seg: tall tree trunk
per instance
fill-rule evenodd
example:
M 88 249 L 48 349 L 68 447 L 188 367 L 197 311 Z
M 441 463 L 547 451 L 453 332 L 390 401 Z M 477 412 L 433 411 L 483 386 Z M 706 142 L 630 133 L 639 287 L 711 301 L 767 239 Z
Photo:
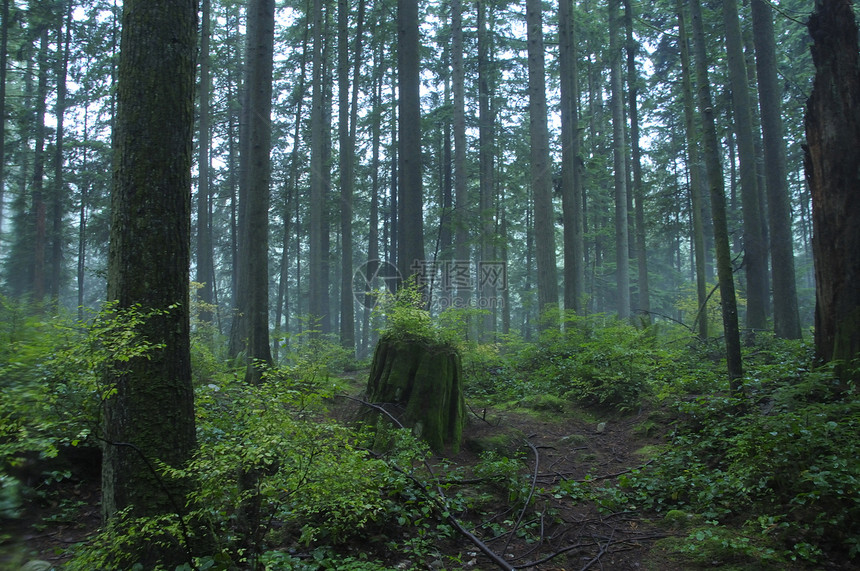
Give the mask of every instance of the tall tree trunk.
M 756 153 L 752 127 L 752 114 L 737 4 L 737 0 L 723 0 L 723 17 L 726 36 L 726 45 L 734 118 L 734 125 L 737 139 L 740 169 L 741 197 L 743 212 L 744 267 L 747 280 L 747 301 L 746 324 L 750 329 L 763 329 L 767 328 L 768 284 L 768 263 L 766 245 L 761 222 L 762 210 L 759 199 L 759 192 L 755 161 Z
M 50 296 L 53 304 L 58 305 L 63 271 L 64 236 L 63 225 L 65 211 L 66 193 L 64 177 L 65 114 L 67 103 L 67 86 L 66 86 L 71 38 L 72 6 L 71 2 L 66 5 L 65 10 L 59 10 L 57 14 L 57 56 L 55 73 L 57 82 L 55 111 L 56 129 L 54 152 L 54 186 L 52 199 L 50 273 Z
M 542 8 L 540 0 L 527 0 L 526 11 L 528 53 L 528 84 L 531 152 L 531 178 L 533 194 L 536 257 L 538 280 L 538 310 L 540 314 L 549 310 L 556 310 L 558 303 L 558 292 L 555 238 L 555 221 L 552 202 L 552 167 L 549 151 L 549 138 L 547 124 L 547 109 L 544 48 L 542 18 Z
M 398 53 L 399 119 L 400 221 L 401 227 L 409 231 L 401 231 L 398 241 L 398 268 L 404 278 L 418 272 L 415 264 L 421 264 L 424 259 L 423 226 L 423 203 L 421 155 L 420 76 L 419 25 L 418 0 L 398 0 Z
M 211 0 L 202 0 L 202 13 L 199 60 L 199 76 L 198 91 L 199 111 L 197 217 L 196 280 L 201 285 L 197 291 L 198 298 L 202 305 L 198 316 L 201 322 L 212 322 L 213 314 L 210 308 L 214 301 L 214 266 L 210 216 L 210 198 L 211 192 L 209 183 L 210 171 L 209 149 L 211 136 L 210 129 L 210 98 L 211 90 L 209 45 L 210 37 Z
M 564 228 L 563 235 L 564 249 L 564 308 L 578 313 L 582 311 L 580 305 L 583 292 L 583 273 L 582 194 L 580 168 L 579 145 L 580 140 L 578 115 L 579 97 L 577 86 L 578 81 L 576 45 L 572 12 L 573 0 L 559 0 L 558 7 L 559 29 L 559 58 L 560 74 L 562 161 L 561 170 L 561 185 Z
M 764 0 L 751 0 L 753 30 L 758 78 L 759 96 L 764 148 L 767 200 L 770 235 L 770 244 L 773 290 L 774 331 L 777 337 L 796 339 L 802 337 L 796 289 L 794 255 L 789 191 L 787 182 L 786 153 L 780 103 L 782 95 L 777 73 L 775 39 L 770 5 Z
M 300 253 L 299 238 L 298 200 L 293 198 L 298 196 L 298 188 L 299 172 L 302 167 L 299 163 L 299 151 L 301 136 L 302 118 L 306 80 L 306 68 L 309 41 L 309 26 L 305 25 L 303 33 L 299 81 L 294 90 L 294 104 L 295 108 L 293 130 L 293 145 L 290 153 L 288 178 L 285 187 L 283 218 L 282 252 L 279 282 L 278 301 L 276 307 L 275 326 L 281 331 L 290 332 L 289 320 L 288 272 L 291 244 L 296 242 L 296 251 Z M 279 339 L 273 343 L 273 358 L 277 362 L 278 356 Z M 294 205 L 296 209 L 296 223 L 295 228 L 291 228 L 290 223 L 293 213 Z M 296 301 L 300 300 L 300 293 L 297 280 Z M 296 274 L 299 280 L 299 270 L 297 266 Z M 282 315 L 284 324 L 281 330 Z
M 628 195 L 626 182 L 627 176 L 625 130 L 621 58 L 622 47 L 618 37 L 621 24 L 619 13 L 620 0 L 609 0 L 609 23 L 610 81 L 612 112 L 615 201 L 615 227 L 617 306 L 618 317 L 623 319 L 630 316 L 629 249 Z
M 625 12 L 626 44 L 629 108 L 630 132 L 632 156 L 632 195 L 634 200 L 635 222 L 635 249 L 637 262 L 638 288 L 638 311 L 642 313 L 643 319 L 650 324 L 651 319 L 650 292 L 646 247 L 646 237 L 644 205 L 645 195 L 642 174 L 638 104 L 638 96 L 639 74 L 636 68 L 636 57 L 639 47 L 633 35 L 633 9 L 631 0 L 624 0 Z
M 6 92 L 7 58 L 9 27 L 9 0 L 2 0 L 2 5 L 0 5 L 0 17 L 2 17 L 2 24 L 0 24 L 0 239 L 2 238 L 5 200 L 5 153 L 6 107 Z
M 354 172 L 354 139 L 350 124 L 349 71 L 351 63 L 349 45 L 349 0 L 338 0 L 338 121 L 340 193 L 341 266 L 340 319 L 340 339 L 342 346 L 355 353 L 355 323 L 352 284 L 353 261 L 352 256 L 353 245 L 352 232 Z M 356 52 L 360 52 L 361 32 L 359 28 L 356 38 Z M 357 93 L 358 84 L 352 84 L 353 93 Z
M 696 83 L 699 109 L 702 118 L 703 140 L 703 151 L 711 200 L 717 271 L 720 290 L 729 382 L 730 389 L 734 394 L 742 389 L 741 380 L 743 372 L 738 322 L 737 305 L 731 261 L 731 254 L 726 214 L 726 206 L 723 175 L 720 159 L 708 73 L 708 62 L 700 0 L 691 0 L 690 4 L 696 69 Z
M 461 0 L 451 0 L 452 35 L 452 93 L 453 97 L 452 120 L 454 156 L 453 160 L 454 210 L 454 259 L 457 264 L 468 263 L 470 258 L 468 179 L 466 160 L 467 154 L 465 103 L 465 82 L 464 45 Z M 454 294 L 458 303 L 464 307 L 472 292 L 465 288 L 458 288 Z
M 268 287 L 268 214 L 270 198 L 271 168 L 270 160 L 271 138 L 271 120 L 275 0 L 252 0 L 248 8 L 247 43 L 246 116 L 249 122 L 246 130 L 248 141 L 243 146 L 247 153 L 246 187 L 245 224 L 239 224 L 243 234 L 240 249 L 240 281 L 246 284 L 240 312 L 236 319 L 245 324 L 242 328 L 246 358 L 246 382 L 257 384 L 261 381 L 264 368 L 272 363 L 269 335 Z
M 806 175 L 812 194 L 813 234 L 816 286 L 815 343 L 817 355 L 822 361 L 843 361 L 847 364 L 860 355 L 860 288 L 856 282 L 860 272 L 860 187 L 857 170 L 860 158 L 860 57 L 858 47 L 858 29 L 850 0 L 817 0 L 808 27 L 813 40 L 812 54 L 816 69 L 812 93 L 808 102 L 805 123 L 807 142 L 805 165 Z M 850 379 L 858 380 L 858 369 L 847 366 L 839 371 L 846 388 Z
M 156 460 L 178 468 L 189 459 L 196 442 L 191 379 L 189 301 L 191 166 L 194 114 L 195 55 L 197 47 L 197 5 L 195 0 L 125 0 L 117 91 L 117 112 L 113 139 L 115 155 L 114 184 L 111 200 L 111 235 L 108 265 L 108 297 L 122 308 L 137 306 L 161 311 L 138 326 L 138 333 L 148 342 L 162 345 L 147 356 L 117 363 L 107 379 L 117 388 L 105 407 L 105 446 L 102 478 L 103 512 L 111 520 L 121 509 L 130 508 L 132 516 L 148 516 L 172 513 L 177 505 L 184 506 L 182 482 L 157 476 L 149 468 Z M 157 562 L 172 567 L 184 560 L 184 554 L 166 552 L 162 544 L 142 542 L 139 561 L 146 568 Z
M 495 161 L 495 137 L 494 132 L 495 118 L 492 106 L 493 84 L 491 65 L 491 48 L 492 26 L 487 23 L 487 13 L 488 7 L 485 2 L 480 1 L 476 3 L 477 13 L 479 124 L 479 162 L 480 182 L 479 205 L 481 232 L 479 276 L 478 281 L 480 303 L 478 307 L 487 310 L 483 320 L 482 335 L 483 339 L 490 339 L 495 335 L 496 291 L 494 280 L 488 280 L 481 273 L 486 264 L 495 261 L 495 224 L 494 217 Z
M 324 305 L 323 288 L 327 288 L 328 284 L 323 278 L 323 257 L 328 254 L 323 249 L 323 217 L 326 216 L 324 196 L 325 192 L 323 170 L 325 168 L 323 148 L 324 142 L 324 105 L 323 16 L 323 0 L 314 0 L 312 14 L 313 46 L 312 67 L 313 85 L 311 116 L 310 203 L 309 246 L 309 284 L 308 295 L 309 305 L 308 310 L 312 329 L 316 329 L 317 321 L 322 319 L 328 310 Z
M 34 253 L 32 263 L 32 288 L 31 292 L 35 301 L 42 301 L 46 292 L 45 264 L 47 249 L 47 206 L 44 195 L 45 148 L 46 128 L 45 121 L 48 84 L 48 54 L 49 32 L 46 24 L 40 35 L 40 44 L 38 56 L 39 67 L 36 100 L 36 118 L 35 139 L 34 166 L 31 193 L 32 199 L 31 211 L 32 223 L 35 229 L 34 240 Z
M 699 337 L 707 340 L 709 333 L 708 315 L 706 310 L 707 294 L 706 254 L 704 220 L 704 209 L 702 193 L 702 176 L 700 163 L 698 130 L 695 122 L 688 35 L 683 5 L 679 0 L 677 9 L 679 26 L 679 38 L 682 72 L 682 90 L 683 94 L 686 138 L 691 201 L 694 260 L 698 312 L 695 318 Z

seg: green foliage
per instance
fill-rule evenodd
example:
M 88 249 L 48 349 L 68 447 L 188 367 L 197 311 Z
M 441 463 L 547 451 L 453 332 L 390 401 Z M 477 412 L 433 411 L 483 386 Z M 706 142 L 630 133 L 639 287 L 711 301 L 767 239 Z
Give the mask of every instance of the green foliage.
M 488 345 L 475 355 L 468 355 L 464 367 L 467 377 L 467 389 L 470 395 L 492 397 L 501 401 L 530 401 L 543 394 L 542 406 L 558 410 L 562 408 L 553 397 L 560 397 L 584 406 L 593 406 L 623 412 L 638 410 L 644 397 L 661 388 L 665 381 L 679 376 L 679 339 L 690 340 L 690 334 L 671 327 L 638 328 L 628 323 L 602 315 L 583 317 L 571 313 L 566 315 L 562 323 L 545 327 L 538 344 L 527 344 L 514 340 L 500 349 Z
M 104 382 L 106 372 L 116 363 L 143 357 L 159 347 L 137 334 L 138 326 L 155 313 L 135 307 L 121 310 L 110 304 L 84 322 L 64 317 L 49 317 L 40 313 L 34 313 L 25 305 L 0 297 L 0 384 L 4 397 L 0 403 L 0 463 L 14 466 L 24 453 L 35 453 L 44 458 L 56 457 L 59 446 L 77 446 L 93 437 L 98 429 L 102 403 L 112 394 L 113 388 Z
M 766 340 L 748 355 L 750 372 L 767 376 L 745 379 L 748 397 L 736 398 L 715 394 L 684 399 L 677 403 L 678 421 L 671 446 L 647 470 L 622 479 L 625 486 L 635 491 L 631 498 L 640 505 L 653 510 L 681 509 L 701 514 L 711 520 L 723 522 L 746 521 L 751 513 L 769 523 L 763 531 L 788 559 L 816 559 L 821 551 L 841 551 L 853 558 L 857 556 L 860 513 L 860 444 L 856 437 L 860 428 L 860 401 L 854 391 L 847 394 L 836 392 L 839 383 L 828 369 L 814 371 L 809 367 L 808 350 L 803 344 Z

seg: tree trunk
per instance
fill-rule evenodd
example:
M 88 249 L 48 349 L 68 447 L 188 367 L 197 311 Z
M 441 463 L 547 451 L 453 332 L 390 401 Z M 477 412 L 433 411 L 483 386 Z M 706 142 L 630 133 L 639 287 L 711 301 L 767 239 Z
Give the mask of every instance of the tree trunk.
M 323 288 L 327 288 L 328 284 L 323 278 L 323 257 L 328 253 L 323 251 L 323 217 L 326 216 L 324 196 L 325 192 L 323 170 L 325 168 L 323 155 L 324 99 L 323 25 L 323 0 L 313 0 L 312 25 L 313 34 L 312 79 L 313 88 L 310 121 L 311 127 L 310 156 L 310 193 L 309 250 L 309 285 L 308 294 L 309 304 L 308 311 L 312 330 L 317 329 L 317 320 L 321 320 L 327 309 L 324 304 Z
M 35 229 L 34 240 L 34 253 L 32 261 L 32 288 L 31 293 L 34 299 L 39 302 L 43 300 L 46 292 L 45 264 L 47 249 L 47 206 L 44 195 L 45 148 L 46 128 L 45 121 L 48 84 L 48 45 L 49 39 L 48 26 L 42 30 L 38 58 L 39 63 L 38 84 L 36 98 L 36 118 L 34 166 L 31 193 L 32 197 L 31 216 L 33 220 L 32 224 Z
M 53 164 L 54 168 L 53 194 L 51 208 L 52 214 L 50 267 L 51 269 L 49 279 L 51 300 L 54 305 L 58 306 L 63 273 L 64 235 L 64 223 L 66 192 L 64 178 L 65 113 L 67 104 L 67 86 L 66 86 L 71 38 L 72 6 L 70 2 L 63 10 L 58 10 L 57 17 L 56 39 L 58 55 L 55 65 L 56 83 L 56 103 L 55 107 L 56 129 Z
M 560 70 L 562 161 L 561 176 L 564 229 L 563 235 L 564 247 L 564 309 L 579 313 L 582 309 L 580 305 L 583 292 L 583 259 L 581 195 L 579 144 L 580 139 L 578 121 L 577 57 L 572 10 L 572 0 L 559 0 L 558 8 L 559 26 L 559 62 Z
M 545 68 L 542 16 L 542 8 L 540 0 L 527 0 L 526 9 L 528 48 L 528 80 L 531 156 L 531 178 L 533 193 L 536 259 L 538 283 L 538 311 L 540 315 L 545 311 L 558 309 L 558 292 L 555 238 L 555 220 L 552 201 L 552 178 L 547 121 L 547 110 Z
M 271 168 L 270 160 L 271 138 L 271 119 L 274 27 L 274 0 L 253 0 L 248 6 L 246 103 L 247 108 L 244 114 L 249 122 L 246 131 L 248 139 L 243 148 L 247 153 L 246 187 L 245 224 L 240 224 L 243 238 L 240 242 L 240 283 L 246 284 L 237 319 L 245 324 L 242 328 L 246 358 L 246 382 L 257 383 L 261 381 L 264 366 L 272 363 L 269 339 L 268 285 L 268 214 L 270 198 Z
M 402 228 L 409 231 L 401 231 L 398 237 L 398 269 L 404 278 L 417 273 L 416 264 L 421 264 L 424 259 L 423 220 L 423 200 L 421 158 L 420 74 L 419 25 L 418 0 L 398 0 L 398 73 L 399 95 L 399 166 L 400 212 L 399 221 Z
M 125 0 L 123 7 L 123 24 L 117 88 L 117 112 L 114 131 L 114 187 L 111 199 L 111 235 L 108 265 L 108 297 L 122 308 L 137 306 L 161 311 L 139 326 L 139 332 L 147 342 L 164 345 L 145 357 L 118 363 L 108 381 L 116 386 L 116 394 L 107 401 L 105 412 L 105 444 L 102 482 L 104 515 L 109 520 L 126 507 L 134 517 L 172 513 L 175 505 L 184 505 L 182 483 L 155 476 L 146 465 L 157 460 L 178 467 L 188 460 L 196 442 L 190 357 L 189 294 L 191 166 L 194 114 L 194 58 L 197 47 L 197 3 L 193 0 Z M 153 543 L 141 546 L 141 564 L 149 568 L 156 560 L 170 567 L 180 563 Z
M 201 284 L 197 292 L 198 299 L 202 305 L 198 318 L 203 323 L 211 322 L 213 318 L 212 306 L 214 299 L 214 265 L 211 235 L 210 208 L 210 188 L 209 184 L 210 166 L 209 154 L 210 140 L 210 95 L 211 91 L 209 46 L 210 40 L 210 24 L 211 0 L 202 0 L 202 19 L 201 23 L 198 100 L 199 110 L 198 165 L 197 216 L 196 281 Z
M 629 109 L 632 170 L 632 194 L 634 201 L 635 225 L 635 249 L 637 262 L 638 288 L 638 305 L 637 309 L 646 323 L 651 323 L 650 291 L 646 247 L 646 237 L 644 204 L 645 194 L 642 175 L 638 101 L 639 74 L 636 68 L 636 55 L 638 51 L 638 45 L 633 35 L 633 9 L 631 0 L 624 0 L 625 11 L 626 43 Z
M 464 45 L 462 21 L 462 0 L 452 0 L 451 5 L 452 31 L 452 94 L 453 98 L 452 121 L 454 155 L 453 160 L 454 210 L 454 260 L 458 263 L 468 263 L 470 256 L 468 181 L 468 175 L 466 166 L 467 150 L 465 106 L 465 84 Z M 471 293 L 466 288 L 458 288 L 453 294 L 456 298 L 458 304 L 465 304 Z
M 777 73 L 775 39 L 770 5 L 764 0 L 751 0 L 753 31 L 754 36 L 764 150 L 767 200 L 769 217 L 773 297 L 774 330 L 777 338 L 798 339 L 802 336 L 796 289 L 790 198 L 787 181 L 786 154 L 780 103 L 782 95 Z
M 491 61 L 492 25 L 487 23 L 487 13 L 491 8 L 479 0 L 476 4 L 477 10 L 478 75 L 479 119 L 479 162 L 480 182 L 479 205 L 481 232 L 479 263 L 483 264 L 495 261 L 495 237 L 496 233 L 494 216 L 495 182 L 495 116 L 492 105 L 493 89 L 493 73 L 491 69 Z M 483 319 L 481 338 L 486 341 L 493 339 L 496 332 L 496 288 L 493 280 L 485 280 L 480 274 L 477 282 L 479 301 L 478 307 L 487 311 Z
M 6 91 L 7 59 L 9 24 L 9 0 L 2 0 L 2 5 L 0 5 L 0 16 L 2 16 L 2 23 L 0 29 L 0 237 L 2 239 L 4 215 L 5 193 L 5 151 L 6 109 Z
M 824 361 L 849 361 L 856 358 L 860 349 L 860 289 L 857 282 L 860 275 L 860 182 L 857 171 L 860 160 L 860 62 L 858 55 L 858 29 L 850 0 L 817 0 L 808 27 L 813 40 L 812 53 L 816 69 L 812 93 L 807 105 L 806 124 L 807 146 L 805 160 L 806 175 L 812 195 L 813 213 L 813 242 L 816 284 L 815 341 L 817 356 Z M 856 368 L 844 367 L 839 371 L 844 383 L 859 376 Z
M 383 338 L 377 345 L 371 366 L 367 389 L 367 399 L 371 402 L 383 406 L 405 426 L 412 428 L 414 434 L 424 440 L 434 451 L 441 452 L 449 448 L 454 455 L 459 450 L 465 419 L 465 408 L 462 371 L 460 356 L 456 349 L 446 345 L 436 345 L 420 340 Z
M 353 266 L 353 244 L 352 229 L 355 146 L 355 130 L 358 84 L 355 75 L 352 87 L 353 99 L 349 100 L 349 73 L 351 60 L 349 50 L 349 0 L 338 0 L 338 85 L 339 109 L 340 179 L 341 253 L 340 338 L 342 346 L 355 353 L 355 315 L 352 286 Z M 357 26 L 354 55 L 356 61 L 360 61 L 364 2 L 361 2 Z M 349 113 L 351 103 L 353 112 Z
M 703 140 L 703 150 L 710 194 L 718 277 L 720 290 L 729 382 L 730 390 L 735 393 L 741 390 L 741 379 L 743 375 L 738 318 L 727 223 L 724 184 L 708 76 L 708 62 L 700 0 L 691 0 L 690 4 L 696 65 L 696 80 L 699 107 L 702 118 Z
M 618 317 L 624 319 L 630 316 L 629 251 L 629 229 L 628 214 L 626 150 L 621 58 L 622 48 L 618 38 L 621 22 L 619 16 L 619 0 L 609 0 L 609 27 L 610 79 L 612 114 L 615 199 L 615 227 L 617 306 Z
M 737 0 L 723 0 L 723 11 L 735 130 L 737 138 L 740 169 L 741 197 L 743 212 L 744 267 L 747 280 L 747 301 L 746 324 L 750 329 L 764 330 L 767 326 L 768 286 L 768 266 L 766 245 L 761 222 L 762 210 L 759 199 L 758 183 L 755 162 L 756 153 L 752 127 L 752 114 L 737 4 Z
M 679 0 L 678 5 L 679 37 L 682 72 L 682 85 L 689 175 L 692 217 L 692 224 L 698 312 L 695 318 L 699 337 L 707 340 L 709 333 L 708 315 L 706 310 L 707 294 L 706 253 L 704 223 L 704 207 L 703 203 L 698 131 L 695 122 L 688 34 L 686 30 L 686 19 L 684 13 L 683 5 Z

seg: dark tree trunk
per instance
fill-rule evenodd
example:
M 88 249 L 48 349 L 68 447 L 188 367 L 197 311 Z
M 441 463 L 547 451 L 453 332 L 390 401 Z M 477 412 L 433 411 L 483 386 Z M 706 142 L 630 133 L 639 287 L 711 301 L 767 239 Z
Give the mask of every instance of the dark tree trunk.
M 109 519 L 125 508 L 131 508 L 133 517 L 171 513 L 177 505 L 183 505 L 183 486 L 174 480 L 157 478 L 146 465 L 158 460 L 177 467 L 187 461 L 196 443 L 189 338 L 189 285 L 191 170 L 197 16 L 196 0 L 126 0 L 123 6 L 123 25 L 117 89 L 117 113 L 113 139 L 115 156 L 108 277 L 108 298 L 116 301 L 120 309 L 138 305 L 161 311 L 139 326 L 139 334 L 151 343 L 164 345 L 146 357 L 116 364 L 116 372 L 109 379 L 118 392 L 105 403 L 105 445 L 102 483 L 104 516 Z M 178 564 L 154 544 L 142 546 L 141 562 L 147 567 L 156 562 Z
M 196 254 L 197 268 L 196 281 L 201 284 L 197 293 L 202 306 L 199 312 L 200 322 L 211 322 L 213 318 L 212 305 L 214 301 L 214 268 L 210 216 L 210 187 L 209 183 L 210 165 L 209 157 L 210 135 L 210 94 L 211 90 L 209 45 L 210 41 L 210 22 L 211 0 L 203 0 L 202 7 L 201 37 L 200 41 L 199 102 L 198 175 L 197 210 L 197 245 Z
M 534 224 L 538 290 L 538 307 L 539 315 L 548 310 L 555 311 L 558 306 L 558 290 L 555 239 L 555 220 L 552 201 L 552 180 L 547 121 L 547 109 L 542 7 L 540 0 L 526 0 L 526 17 L 528 41 L 528 84 L 529 102 L 531 158 L 530 172 L 533 194 Z
M 421 158 L 420 73 L 419 26 L 418 0 L 398 0 L 398 74 L 399 96 L 399 186 L 400 190 L 399 215 L 401 231 L 398 236 L 398 268 L 404 278 L 417 272 L 415 263 L 420 264 L 424 259 L 423 220 L 423 200 Z
M 812 53 L 816 71 L 812 94 L 808 102 L 806 118 L 807 147 L 805 161 L 806 175 L 812 195 L 813 213 L 813 243 L 816 283 L 815 343 L 818 357 L 824 361 L 846 361 L 857 358 L 860 347 L 860 233 L 860 178 L 858 172 L 860 157 L 860 60 L 858 56 L 858 29 L 850 0 L 817 0 L 815 10 L 807 25 L 813 40 Z M 847 368 L 843 370 L 843 381 L 847 382 L 849 375 L 856 379 L 858 374 Z
M 720 290 L 729 382 L 731 392 L 738 392 L 742 389 L 741 381 L 743 370 L 737 310 L 737 303 L 731 261 L 723 174 L 720 162 L 713 107 L 708 76 L 708 61 L 700 0 L 692 0 L 690 4 L 694 47 L 696 59 L 696 79 L 699 109 L 702 117 L 703 141 L 703 154 L 705 161 L 711 205 L 718 277 Z
M 460 445 L 465 419 L 465 408 L 462 371 L 460 355 L 455 349 L 447 345 L 434 345 L 423 340 L 382 338 L 376 347 L 367 387 L 367 397 L 370 402 L 383 406 L 405 426 L 412 428 L 414 434 L 428 443 L 433 450 L 441 452 L 448 448 L 456 455 Z
M 782 93 L 777 74 L 776 51 L 771 6 L 764 0 L 752 0 L 751 3 L 763 138 L 770 242 L 773 291 L 774 330 L 777 337 L 796 339 L 802 337 L 796 289 L 790 198 L 787 180 L 786 153 L 780 104 Z

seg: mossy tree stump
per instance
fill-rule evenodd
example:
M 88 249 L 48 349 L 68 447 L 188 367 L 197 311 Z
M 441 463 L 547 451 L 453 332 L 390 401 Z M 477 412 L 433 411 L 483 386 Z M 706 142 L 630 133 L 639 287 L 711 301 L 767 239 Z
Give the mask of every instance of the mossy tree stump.
M 454 454 L 459 450 L 465 418 L 465 405 L 463 393 L 461 359 L 457 350 L 450 345 L 434 343 L 424 339 L 383 338 L 377 343 L 371 367 L 367 389 L 367 399 L 372 403 L 383 406 L 405 426 L 411 428 L 416 436 L 422 438 L 437 453 L 449 448 Z

